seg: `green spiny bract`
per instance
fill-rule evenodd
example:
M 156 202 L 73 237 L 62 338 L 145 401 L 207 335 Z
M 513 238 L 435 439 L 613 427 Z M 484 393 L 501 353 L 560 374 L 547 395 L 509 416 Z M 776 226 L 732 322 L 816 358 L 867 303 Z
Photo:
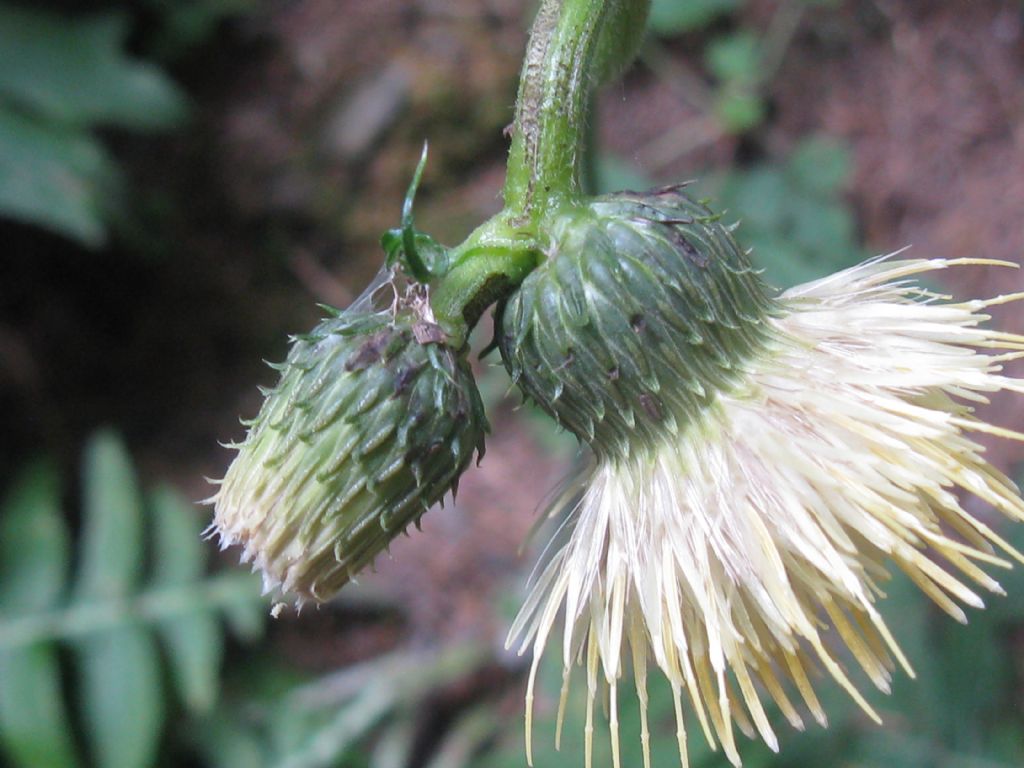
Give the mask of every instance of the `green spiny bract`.
M 276 389 L 271 390 L 216 495 L 214 525 L 224 546 L 237 543 L 244 547 L 242 558 L 263 572 L 266 588 L 294 594 L 299 601 L 328 599 L 433 504 L 455 489 L 475 450 L 482 457 L 487 424 L 479 394 L 463 352 L 448 348 L 438 327 L 431 322 L 422 288 L 415 287 L 388 309 L 378 311 L 358 306 L 322 321 L 311 334 L 295 338 Z
M 729 232 L 708 209 L 671 187 L 646 193 L 621 193 L 602 197 L 555 212 L 543 224 L 546 260 L 534 270 L 498 312 L 498 342 L 506 367 L 521 390 L 599 454 L 624 457 L 683 428 L 737 377 L 745 359 L 764 343 L 767 316 L 774 311 L 767 289 Z

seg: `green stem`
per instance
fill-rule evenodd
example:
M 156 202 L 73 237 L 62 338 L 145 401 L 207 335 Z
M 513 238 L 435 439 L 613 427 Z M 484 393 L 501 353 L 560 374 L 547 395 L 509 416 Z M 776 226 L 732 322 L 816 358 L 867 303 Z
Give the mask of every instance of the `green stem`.
M 532 28 L 521 77 L 504 193 L 506 209 L 517 218 L 532 219 L 561 203 L 581 196 L 582 134 L 588 117 L 592 91 L 596 84 L 602 27 L 614 4 L 605 0 L 544 0 Z
M 531 32 L 522 71 L 504 193 L 505 209 L 475 232 L 450 255 L 451 270 L 434 285 L 431 303 L 438 323 L 445 329 L 454 345 L 460 346 L 484 309 L 513 290 L 541 260 L 538 224 L 550 211 L 583 197 L 582 176 L 587 122 L 594 88 L 604 79 L 618 73 L 633 56 L 644 31 L 650 0 L 543 0 Z
M 436 321 L 444 330 L 452 347 L 460 348 L 486 308 L 514 290 L 537 264 L 540 258 L 538 245 L 531 231 L 515 227 L 502 212 L 486 222 L 450 254 L 450 269 L 441 280 L 432 286 L 431 305 Z
M 579 198 L 583 193 L 581 181 L 586 132 L 594 89 L 603 81 L 619 73 L 632 59 L 641 41 L 651 0 L 544 0 L 532 29 L 521 78 L 504 194 L 506 210 L 519 217 L 534 219 L 564 202 Z
M 220 609 L 231 604 L 258 599 L 258 588 L 249 574 L 232 573 L 212 578 L 207 582 L 155 589 L 132 597 L 91 602 L 5 621 L 0 626 L 0 652 L 44 640 L 73 638 L 108 629 L 126 621 L 137 620 L 148 622 L 171 618 L 198 611 Z

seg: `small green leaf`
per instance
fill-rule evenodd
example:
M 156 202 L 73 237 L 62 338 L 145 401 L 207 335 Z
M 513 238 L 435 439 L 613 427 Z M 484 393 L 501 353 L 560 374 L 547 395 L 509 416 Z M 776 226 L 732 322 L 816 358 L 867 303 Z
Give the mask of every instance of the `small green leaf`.
M 707 48 L 705 58 L 708 68 L 720 81 L 736 81 L 748 84 L 756 83 L 759 79 L 762 62 L 759 38 L 749 32 L 743 31 L 715 39 Z
M 77 752 L 64 704 L 58 642 L 70 649 L 79 680 L 70 688 L 78 699 L 82 729 L 91 759 L 86 764 L 100 768 L 146 768 L 155 764 L 164 718 L 162 671 L 154 633 L 166 640 L 171 671 L 183 699 L 194 709 L 209 708 L 216 698 L 223 639 L 216 613 L 222 609 L 242 616 L 257 629 L 263 624 L 263 610 L 254 576 L 227 574 L 204 580 L 204 551 L 196 511 L 167 488 L 154 493 L 150 519 L 154 550 L 153 582 L 138 590 L 145 553 L 144 520 L 134 470 L 121 442 L 112 433 L 99 433 L 88 443 L 83 462 L 83 509 L 79 580 L 70 591 L 70 604 L 61 603 L 69 555 L 66 531 L 59 510 L 59 491 L 53 470 L 44 464 L 29 469 L 0 506 L 0 639 L 8 650 L 0 651 L 0 748 L 11 765 L 20 768 L 67 768 L 77 765 Z
M 163 721 L 163 705 L 158 652 L 151 638 L 142 627 L 128 625 L 87 637 L 75 644 L 77 661 L 81 674 L 80 694 L 81 709 L 94 759 L 99 768 L 146 768 L 154 763 Z
M 839 190 L 848 181 L 852 167 L 852 163 L 849 150 L 841 144 L 824 137 L 817 137 L 801 142 L 788 161 L 787 169 L 797 184 L 813 193 L 831 194 Z
M 661 36 L 672 36 L 695 30 L 705 26 L 716 19 L 737 9 L 740 5 L 740 0 L 653 0 L 651 7 L 648 25 L 653 32 Z
M 223 606 L 224 616 L 234 634 L 244 641 L 252 641 L 262 636 L 265 626 L 267 615 L 267 608 L 264 602 L 260 600 L 240 600 L 227 603 Z M 258 594 L 258 581 L 254 576 L 254 592 Z
M 105 243 L 106 231 L 103 221 L 112 197 L 117 193 L 119 181 L 115 166 L 102 146 L 87 132 L 53 123 L 9 110 L 0 101 L 0 215 L 51 229 L 88 247 L 97 247 Z
M 0 611 L 7 616 L 43 610 L 57 602 L 65 586 L 69 547 L 67 533 L 60 510 L 60 493 L 56 472 L 48 464 L 36 464 L 23 473 L 4 501 L 0 518 Z
M 184 97 L 174 84 L 153 67 L 127 58 L 123 52 L 127 29 L 126 19 L 118 14 L 82 20 L 6 5 L 0 6 L 0 48 L 4 53 L 4 65 L 0 69 L 0 99 L 26 110 L 62 123 L 82 126 L 97 123 L 126 127 L 136 130 L 167 128 L 181 122 L 187 111 Z
M 159 59 L 177 58 L 213 36 L 224 19 L 251 11 L 257 0 L 193 0 L 186 2 L 179 0 L 146 0 L 146 5 L 160 17 L 160 29 L 156 30 L 150 47 Z
M 3 616 L 12 617 L 51 608 L 64 589 L 68 548 L 67 533 L 59 508 L 59 489 L 56 474 L 50 465 L 38 464 L 24 472 L 0 508 L 0 610 Z M 24 768 L 62 768 L 75 765 L 75 752 L 63 703 L 56 649 L 39 644 L 0 652 L 0 743 L 11 760 Z
M 4 51 L 0 73 L 0 215 L 50 229 L 93 249 L 104 245 L 106 237 L 105 219 L 116 213 L 120 181 L 117 167 L 89 129 L 95 124 L 120 126 L 136 130 L 163 129 L 180 123 L 187 111 L 183 94 L 154 67 L 127 59 L 122 52 L 128 27 L 120 15 L 81 20 L 3 4 L 0 8 L 0 51 Z
M 199 611 L 160 622 L 157 628 L 167 649 L 175 682 L 186 705 L 194 711 L 206 711 L 214 704 L 217 695 L 219 670 L 223 653 L 223 638 L 216 615 L 207 611 Z M 154 587 L 184 585 L 199 582 L 204 570 L 205 551 L 201 538 L 202 527 L 194 509 L 169 488 L 161 487 L 152 495 L 150 506 L 154 523 L 155 547 Z
M 734 87 L 730 84 L 719 92 L 714 103 L 715 112 L 726 131 L 731 134 L 739 134 L 749 131 L 762 123 L 765 117 L 765 108 L 763 99 L 755 92 L 744 87 Z
M 64 768 L 76 765 L 75 750 L 63 701 L 56 649 L 43 643 L 10 651 L 0 651 L 0 743 L 11 760 L 23 768 Z
M 199 580 L 203 574 L 206 556 L 206 550 L 202 542 L 202 525 L 195 509 L 168 486 L 160 486 L 151 494 L 149 506 L 153 523 L 155 543 L 152 582 L 155 586 L 187 584 Z
M 851 212 L 844 206 L 827 202 L 799 194 L 793 194 L 790 200 L 793 234 L 796 243 L 807 252 L 816 255 L 816 260 L 835 269 L 840 269 L 850 265 L 851 253 L 847 245 L 853 241 L 855 228 Z
M 763 166 L 741 173 L 734 173 L 727 179 L 722 191 L 723 203 L 729 212 L 729 216 L 741 220 L 741 233 L 748 228 L 759 230 L 782 228 L 786 219 L 788 186 L 785 176 L 778 170 L 769 166 Z
M 141 501 L 134 472 L 128 455 L 119 438 L 108 432 L 101 432 L 92 438 L 85 451 L 84 468 L 84 519 L 81 549 L 81 562 L 76 594 L 79 601 L 127 596 L 140 579 L 143 562 L 143 522 Z
M 209 764 L 218 768 L 262 768 L 268 765 L 268 749 L 254 730 L 246 728 L 243 724 L 222 715 L 216 715 L 202 722 L 199 734 L 199 747 Z

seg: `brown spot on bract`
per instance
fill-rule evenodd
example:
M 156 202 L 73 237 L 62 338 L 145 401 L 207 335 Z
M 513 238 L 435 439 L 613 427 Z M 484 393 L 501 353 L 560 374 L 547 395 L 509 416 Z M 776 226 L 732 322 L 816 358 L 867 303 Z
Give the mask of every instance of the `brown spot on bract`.
M 662 411 L 660 405 L 655 397 L 647 393 L 641 393 L 638 399 L 640 404 L 647 416 L 653 420 L 658 421 L 662 420 Z
M 422 370 L 423 364 L 413 365 L 401 369 L 396 376 L 394 386 L 393 397 L 397 397 L 404 393 L 415 378 L 418 373 Z
M 677 237 L 673 238 L 686 256 L 696 266 L 702 268 L 707 266 L 709 262 L 708 256 L 698 250 L 686 237 L 676 231 Z
M 431 343 L 443 343 L 446 339 L 446 335 L 441 327 L 433 323 L 422 321 L 414 324 L 412 330 L 414 337 L 419 344 L 423 345 Z
M 381 357 L 391 340 L 391 333 L 387 328 L 370 336 L 345 363 L 345 370 L 349 371 L 362 370 L 380 361 Z

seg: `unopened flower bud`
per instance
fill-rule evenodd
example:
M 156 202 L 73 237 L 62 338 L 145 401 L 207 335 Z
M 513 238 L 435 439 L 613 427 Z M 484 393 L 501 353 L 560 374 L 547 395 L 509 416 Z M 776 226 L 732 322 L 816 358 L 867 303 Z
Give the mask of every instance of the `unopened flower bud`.
M 224 545 L 240 544 L 244 558 L 264 573 L 265 587 L 295 594 L 299 601 L 329 599 L 411 523 L 452 490 L 475 452 L 482 456 L 487 425 L 477 387 L 463 353 L 446 346 L 444 335 L 432 320 L 423 287 L 414 284 L 386 309 L 373 308 L 372 293 L 346 311 L 324 320 L 309 334 L 295 339 L 276 388 L 270 391 L 215 496 L 215 527 Z M 387 280 L 378 292 L 394 286 L 389 272 Z

